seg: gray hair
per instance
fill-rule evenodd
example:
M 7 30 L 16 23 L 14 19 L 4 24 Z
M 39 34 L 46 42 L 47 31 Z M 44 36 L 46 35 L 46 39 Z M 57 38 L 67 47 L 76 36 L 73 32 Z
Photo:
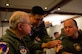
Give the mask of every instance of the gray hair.
M 25 16 L 26 14 L 27 16 L 27 13 L 22 11 L 15 11 L 12 15 L 9 20 L 9 27 L 15 29 L 17 28 L 17 24 L 21 22 L 25 22 L 25 18 L 24 20 Z

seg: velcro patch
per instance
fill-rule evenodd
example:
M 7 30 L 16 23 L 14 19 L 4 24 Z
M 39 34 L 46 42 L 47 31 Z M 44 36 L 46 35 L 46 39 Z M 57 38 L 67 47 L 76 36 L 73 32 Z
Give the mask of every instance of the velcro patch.
M 9 47 L 8 47 L 6 42 L 0 42 L 0 54 L 7 54 L 9 50 Z

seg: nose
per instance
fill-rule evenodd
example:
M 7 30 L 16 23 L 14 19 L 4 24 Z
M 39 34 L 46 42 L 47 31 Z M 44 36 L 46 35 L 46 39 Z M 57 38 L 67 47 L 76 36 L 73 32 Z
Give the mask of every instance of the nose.
M 68 31 L 69 33 L 70 28 L 68 27 L 67 26 L 66 31 Z

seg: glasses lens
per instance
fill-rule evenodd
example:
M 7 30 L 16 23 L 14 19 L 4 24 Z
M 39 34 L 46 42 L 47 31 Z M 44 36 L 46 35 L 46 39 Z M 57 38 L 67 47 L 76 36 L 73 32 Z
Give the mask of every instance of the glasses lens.
M 38 21 L 42 21 L 44 19 L 34 19 Z

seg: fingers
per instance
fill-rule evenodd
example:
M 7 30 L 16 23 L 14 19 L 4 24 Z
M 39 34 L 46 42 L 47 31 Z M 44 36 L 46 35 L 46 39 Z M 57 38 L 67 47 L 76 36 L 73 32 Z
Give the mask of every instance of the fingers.
M 53 43 L 56 45 L 54 46 L 61 45 L 62 42 L 59 40 L 53 40 Z
M 62 42 L 59 40 L 54 40 L 52 41 L 51 41 L 47 43 L 50 48 L 54 48 L 56 46 L 61 44 Z
M 62 52 L 62 54 L 74 54 L 72 53 L 66 52 Z
M 59 52 L 60 49 L 62 49 L 62 45 L 58 45 L 55 47 L 55 51 L 58 52 Z
M 57 45 L 61 45 L 62 42 L 59 40 L 52 40 L 54 41 L 50 41 L 48 42 L 43 44 L 42 47 L 49 48 L 53 48 L 57 46 Z

